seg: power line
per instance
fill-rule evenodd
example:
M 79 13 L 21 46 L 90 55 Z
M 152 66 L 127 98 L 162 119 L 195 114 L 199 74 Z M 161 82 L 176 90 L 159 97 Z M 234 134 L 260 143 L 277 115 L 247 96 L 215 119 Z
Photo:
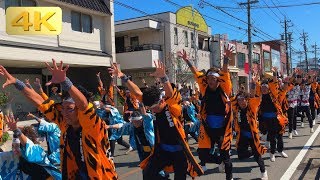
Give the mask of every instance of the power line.
M 272 8 L 269 7 L 271 6 L 267 6 L 269 5 L 263 0 L 262 0 L 264 4 L 268 7 L 268 10 L 269 8 L 272 13 L 280 20 L 282 19 L 272 10 Z
M 201 15 L 209 19 L 220 23 L 225 24 L 229 26 L 231 26 L 237 29 L 238 30 L 246 31 L 246 29 L 242 28 L 243 27 L 233 25 L 233 24 L 228 23 L 218 19 L 212 18 L 212 17 L 205 14 L 203 14 Z M 170 0 L 162 0 L 164 1 L 180 8 L 185 7 L 183 6 L 178 4 Z
M 283 13 L 281 12 L 283 11 L 279 11 L 281 10 L 277 7 L 277 9 L 284 17 L 287 16 Z M 273 2 L 275 1 L 271 0 L 272 4 L 275 6 L 278 6 Z
M 285 5 L 269 6 L 257 6 L 251 8 L 253 9 L 260 9 L 275 8 L 281 8 L 296 7 L 307 6 L 316 5 L 320 5 L 320 2 L 314 2 L 310 3 L 306 3 L 298 4 Z M 218 6 L 219 8 L 224 9 L 241 9 L 238 7 L 228 7 Z
M 241 19 L 236 17 L 225 11 L 220 8 L 219 8 L 216 6 L 204 0 L 201 0 L 201 2 L 206 4 L 210 6 L 215 9 L 217 9 L 231 17 L 246 24 L 247 26 L 248 24 L 249 23 Z M 260 29 L 256 27 L 256 30 L 260 32 L 260 34 L 261 32 L 263 36 L 265 36 L 269 38 L 270 37 L 273 39 L 278 39 L 273 37 L 272 36 L 266 33 Z

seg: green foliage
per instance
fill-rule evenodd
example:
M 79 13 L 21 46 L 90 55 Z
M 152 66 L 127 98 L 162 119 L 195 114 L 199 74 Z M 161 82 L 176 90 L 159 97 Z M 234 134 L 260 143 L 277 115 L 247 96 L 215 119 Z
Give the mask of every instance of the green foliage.
M 8 132 L 5 132 L 2 137 L 2 139 L 0 143 L 0 146 L 4 144 L 5 142 L 9 140 L 9 136 L 10 137 Z
M 101 97 L 98 93 L 94 95 L 93 100 L 96 101 L 100 101 L 101 99 Z
M 8 97 L 6 94 L 7 93 L 1 92 L 0 93 L 0 106 L 2 106 L 6 104 L 7 104 L 9 98 Z

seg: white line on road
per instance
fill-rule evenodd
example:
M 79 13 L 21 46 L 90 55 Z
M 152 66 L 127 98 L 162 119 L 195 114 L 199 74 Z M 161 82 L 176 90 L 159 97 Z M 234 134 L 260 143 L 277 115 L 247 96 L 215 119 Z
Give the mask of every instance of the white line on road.
M 291 164 L 284 174 L 281 178 L 281 180 L 289 180 L 292 176 L 296 170 L 298 166 L 301 162 L 309 149 L 312 145 L 314 140 L 315 140 L 318 135 L 320 131 L 320 125 L 319 125 L 315 132 L 312 135 L 302 149 Z

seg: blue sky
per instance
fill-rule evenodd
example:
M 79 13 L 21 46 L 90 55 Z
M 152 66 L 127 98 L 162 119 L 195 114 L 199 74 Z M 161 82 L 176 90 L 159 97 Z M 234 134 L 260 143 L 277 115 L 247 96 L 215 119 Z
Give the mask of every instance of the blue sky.
M 284 29 L 279 22 L 284 20 L 284 16 L 285 14 L 294 26 L 289 28 L 289 31 L 293 32 L 293 48 L 297 50 L 303 50 L 299 37 L 303 30 L 308 33 L 309 39 L 307 43 L 309 50 L 311 50 L 311 45 L 318 43 L 320 49 L 320 33 L 319 29 L 320 25 L 319 21 L 320 15 L 320 3 L 319 5 L 272 9 L 256 9 L 252 10 L 252 20 L 254 28 L 261 30 L 264 32 L 252 32 L 258 35 L 253 37 L 253 41 L 261 41 L 275 39 L 280 39 L 280 34 L 284 32 Z M 229 39 L 234 39 L 247 41 L 247 33 L 243 30 L 236 29 L 237 26 L 247 30 L 247 25 L 244 23 L 221 12 L 206 4 L 202 8 L 198 5 L 200 0 L 170 0 L 173 2 L 182 6 L 192 5 L 201 13 L 215 19 L 221 20 L 236 27 L 225 24 L 206 18 L 207 23 L 212 29 L 212 34 L 228 34 Z M 115 0 L 135 8 L 149 14 L 151 14 L 168 11 L 175 12 L 180 8 L 163 0 Z M 238 7 L 239 9 L 224 9 L 231 15 L 244 21 L 247 21 L 247 14 L 245 8 L 241 9 L 238 4 L 238 3 L 248 1 L 246 0 L 204 0 L 216 6 L 227 7 Z M 314 2 L 320 2 L 317 0 L 258 0 L 260 1 L 253 6 L 262 6 L 287 5 Z M 133 10 L 126 8 L 115 3 L 115 21 L 136 17 L 143 16 L 143 14 Z M 294 62 L 294 66 L 299 60 L 296 54 L 293 58 Z M 309 53 L 307 57 L 314 57 L 314 53 Z M 318 57 L 320 57 L 320 53 L 318 52 Z

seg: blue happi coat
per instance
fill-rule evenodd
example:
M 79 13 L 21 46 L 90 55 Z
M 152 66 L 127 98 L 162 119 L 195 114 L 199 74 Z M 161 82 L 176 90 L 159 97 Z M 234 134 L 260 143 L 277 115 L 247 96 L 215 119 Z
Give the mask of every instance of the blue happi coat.
M 111 107 L 111 110 L 108 117 L 110 125 L 114 125 L 118 124 L 123 125 L 125 124 L 125 122 L 122 116 L 119 112 L 117 108 Z M 124 134 L 129 134 L 129 132 L 127 132 L 131 129 L 126 125 L 119 129 L 111 129 L 111 136 L 108 138 L 111 140 L 117 140 Z
M 194 105 L 191 102 L 190 105 L 186 106 L 188 115 L 190 118 L 192 123 L 193 121 L 194 125 L 190 128 L 190 132 L 195 132 L 197 136 L 199 134 L 200 122 L 196 116 L 197 112 L 196 114 L 196 109 Z
M 61 132 L 59 128 L 55 123 L 51 123 L 47 122 L 43 119 L 41 119 L 41 121 L 39 125 L 38 132 L 47 134 L 46 135 L 46 139 L 48 143 L 48 157 L 50 161 L 54 164 L 59 165 L 60 163 L 60 138 Z
M 62 177 L 61 173 L 55 165 L 50 161 L 48 156 L 44 149 L 39 145 L 38 144 L 34 144 L 31 140 L 27 139 L 27 143 L 26 143 L 25 147 L 22 147 L 21 150 L 22 157 L 28 161 L 28 162 L 35 163 L 44 167 L 47 172 L 56 180 L 62 179 Z
M 47 154 L 43 148 L 40 145 L 34 144 L 31 140 L 27 139 L 27 143 L 26 143 L 25 147 L 21 147 L 21 156 L 26 160 L 31 163 L 35 163 L 41 166 L 56 180 L 61 180 L 62 178 L 61 172 L 58 169 L 49 159 Z M 12 151 L 10 152 L 6 152 L 0 153 L 0 176 L 3 180 L 20 179 L 31 179 L 29 176 L 21 172 L 18 168 L 19 161 L 18 158 L 14 158 L 13 152 Z

